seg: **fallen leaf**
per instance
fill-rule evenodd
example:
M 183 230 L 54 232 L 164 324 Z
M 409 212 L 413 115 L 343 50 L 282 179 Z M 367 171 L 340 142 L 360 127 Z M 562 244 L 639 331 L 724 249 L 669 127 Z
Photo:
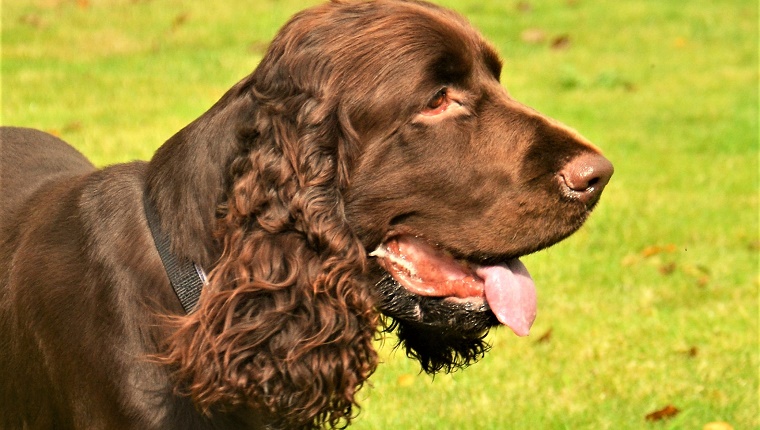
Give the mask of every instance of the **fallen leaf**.
M 46 27 L 46 22 L 42 18 L 42 17 L 36 14 L 27 14 L 20 17 L 19 20 L 20 23 L 26 25 L 36 28 L 41 28 Z
M 645 416 L 647 421 L 659 421 L 672 418 L 676 416 L 681 411 L 672 405 L 668 405 L 663 408 L 659 410 L 650 413 Z
M 760 251 L 760 240 L 753 240 L 755 241 L 750 241 L 747 246 L 747 250 L 755 252 Z
M 704 425 L 702 430 L 734 430 L 733 425 L 732 427 L 729 423 L 723 422 L 711 422 Z
M 532 11 L 533 7 L 532 6 L 529 2 L 523 1 L 521 1 L 517 3 L 516 8 L 519 12 L 523 12 L 524 13 Z
M 628 92 L 636 92 L 638 88 L 637 87 L 634 83 L 630 82 L 624 82 L 623 84 L 623 88 Z
M 665 264 L 664 264 L 660 266 L 658 270 L 661 274 L 665 276 L 670 275 L 674 273 L 676 269 L 676 263 L 672 262 L 669 263 Z
M 688 357 L 692 358 L 696 357 L 699 353 L 699 349 L 695 346 L 692 346 L 686 349 L 680 349 L 676 350 L 677 353 L 682 354 Z
M 551 48 L 555 50 L 560 50 L 569 48 L 571 41 L 569 35 L 561 35 L 554 38 L 551 43 Z
M 178 14 L 174 19 L 171 26 L 172 31 L 174 31 L 185 24 L 188 20 L 190 16 L 191 15 L 187 12 L 183 12 L 183 13 Z
M 553 328 L 549 328 L 546 332 L 539 337 L 535 342 L 538 343 L 547 343 L 551 340 Z
M 77 0 L 77 6 L 83 9 L 89 8 L 90 4 L 90 1 L 88 0 Z

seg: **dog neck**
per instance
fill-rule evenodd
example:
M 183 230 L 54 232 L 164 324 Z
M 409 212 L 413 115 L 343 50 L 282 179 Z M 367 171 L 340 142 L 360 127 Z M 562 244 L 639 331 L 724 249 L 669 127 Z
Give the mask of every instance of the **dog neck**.
M 143 193 L 144 208 L 148 225 L 169 280 L 186 313 L 190 314 L 195 310 L 203 287 L 206 282 L 206 275 L 202 268 L 197 264 L 174 254 L 171 250 L 171 242 L 169 236 L 163 231 L 156 211 L 147 194 Z

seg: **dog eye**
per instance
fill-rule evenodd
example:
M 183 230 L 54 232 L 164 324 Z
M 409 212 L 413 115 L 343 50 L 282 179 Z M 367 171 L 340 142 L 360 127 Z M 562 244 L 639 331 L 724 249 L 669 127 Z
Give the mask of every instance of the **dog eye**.
M 431 99 L 426 108 L 433 110 L 438 108 L 442 106 L 446 100 L 447 96 L 447 88 L 443 88 Z
M 449 104 L 450 104 L 450 100 L 448 96 L 448 89 L 444 87 L 436 93 L 433 97 L 428 103 L 426 107 L 422 113 L 426 115 L 435 115 L 445 111 Z

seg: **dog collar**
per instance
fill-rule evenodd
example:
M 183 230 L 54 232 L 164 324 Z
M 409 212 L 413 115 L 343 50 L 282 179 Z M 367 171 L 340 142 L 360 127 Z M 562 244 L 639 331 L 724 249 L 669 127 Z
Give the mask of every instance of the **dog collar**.
M 156 247 L 170 282 L 186 313 L 190 314 L 194 311 L 200 297 L 202 288 L 206 282 L 206 274 L 199 265 L 189 260 L 179 257 L 171 252 L 169 236 L 161 229 L 160 222 L 156 211 L 145 192 L 143 198 L 144 208 L 148 225 Z

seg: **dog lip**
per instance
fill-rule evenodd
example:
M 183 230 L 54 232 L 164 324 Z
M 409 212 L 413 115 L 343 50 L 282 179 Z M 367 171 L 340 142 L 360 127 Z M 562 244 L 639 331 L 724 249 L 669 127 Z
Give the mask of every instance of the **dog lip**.
M 387 234 L 381 243 L 376 246 L 368 255 L 378 260 L 379 265 L 388 273 L 395 277 L 393 272 L 399 272 L 388 267 L 388 263 L 383 264 L 382 260 L 387 260 L 392 253 L 388 252 L 388 245 L 404 238 L 410 238 L 423 246 L 430 248 L 431 253 L 435 253 L 450 259 L 449 263 L 459 266 L 462 275 L 471 276 L 473 282 L 478 283 L 484 282 L 475 272 L 481 267 L 494 266 L 519 258 L 529 253 L 512 252 L 501 254 L 474 253 L 469 255 L 428 240 L 424 236 L 412 233 L 406 228 L 397 228 Z M 413 287 L 410 291 L 423 296 L 469 300 L 470 299 L 483 297 L 482 288 L 478 288 L 470 295 L 456 295 L 436 294 L 431 291 L 415 291 Z
M 379 265 L 390 274 L 408 290 L 416 295 L 431 297 L 453 297 L 463 299 L 485 297 L 484 282 L 475 272 L 477 266 L 468 261 L 456 259 L 453 255 L 441 247 L 433 245 L 418 236 L 397 235 L 391 237 L 378 246 L 370 255 L 378 259 Z
M 541 244 L 528 249 L 522 249 L 501 253 L 484 253 L 480 252 L 468 253 L 445 245 L 439 242 L 430 241 L 424 234 L 419 234 L 412 229 L 402 225 L 394 225 L 393 228 L 386 232 L 380 241 L 367 248 L 368 256 L 376 257 L 377 250 L 384 245 L 398 237 L 405 236 L 410 236 L 424 241 L 440 251 L 449 255 L 456 260 L 467 263 L 471 265 L 486 266 L 496 265 L 511 260 L 520 258 L 538 251 L 554 244 L 557 241 L 552 241 L 547 244 Z

